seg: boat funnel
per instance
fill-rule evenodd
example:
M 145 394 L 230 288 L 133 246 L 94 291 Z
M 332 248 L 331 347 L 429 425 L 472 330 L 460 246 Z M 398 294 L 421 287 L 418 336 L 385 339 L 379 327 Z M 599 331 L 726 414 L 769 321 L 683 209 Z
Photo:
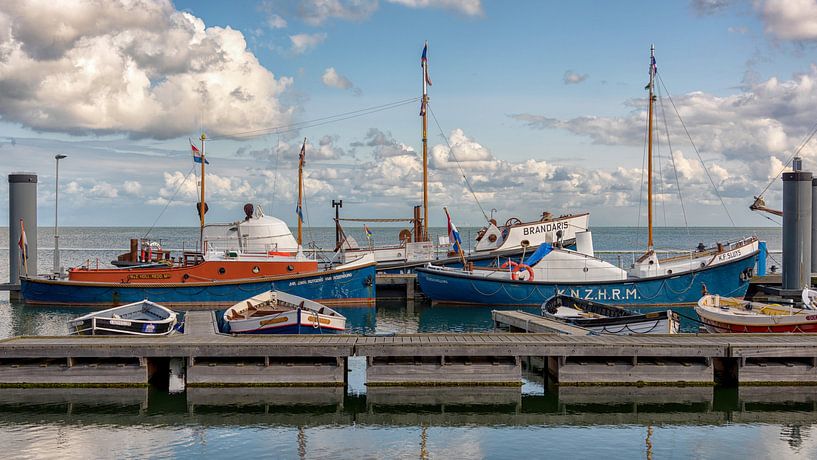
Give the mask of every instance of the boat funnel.
M 594 251 L 591 231 L 586 231 L 576 232 L 575 236 L 576 240 L 576 248 L 577 252 L 593 257 L 594 257 Z

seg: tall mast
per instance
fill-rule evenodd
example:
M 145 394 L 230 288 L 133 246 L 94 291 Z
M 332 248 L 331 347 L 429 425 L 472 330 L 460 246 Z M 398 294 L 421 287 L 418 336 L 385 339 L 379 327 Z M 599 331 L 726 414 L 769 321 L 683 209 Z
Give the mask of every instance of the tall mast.
M 422 111 L 421 109 L 422 121 L 423 175 L 423 236 L 421 241 L 428 241 L 428 170 L 427 147 L 427 110 L 428 100 L 427 87 L 430 82 L 428 75 L 427 49 L 428 45 L 426 40 L 421 61 L 421 66 L 423 71 L 422 80 Z
M 302 233 L 303 215 L 302 210 L 303 188 L 303 171 L 305 156 L 305 149 L 307 138 L 305 138 L 300 152 L 299 159 L 298 190 L 298 202 L 297 206 L 298 222 L 298 227 L 297 242 L 300 247 L 302 244 Z
M 654 53 L 655 49 L 654 44 L 651 47 L 651 53 L 649 73 L 650 77 L 648 87 L 649 92 L 648 135 L 648 250 L 653 250 L 653 210 L 652 181 L 653 165 L 652 149 L 653 143 L 652 139 L 653 131 L 653 117 L 654 89 L 654 80 L 656 68 Z
M 200 214 L 200 238 L 201 252 L 204 253 L 205 251 L 203 238 L 203 234 L 205 223 L 206 202 L 205 201 L 205 163 L 206 165 L 205 146 L 206 135 L 202 132 L 200 137 L 201 143 L 201 190 L 199 214 Z

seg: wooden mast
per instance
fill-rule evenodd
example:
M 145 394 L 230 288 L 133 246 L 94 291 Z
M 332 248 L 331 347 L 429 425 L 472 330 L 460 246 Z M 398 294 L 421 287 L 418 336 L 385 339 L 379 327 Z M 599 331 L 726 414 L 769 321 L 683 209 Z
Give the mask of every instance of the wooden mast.
M 427 83 L 429 83 L 428 72 L 427 49 L 427 40 L 424 45 L 423 54 L 421 60 L 421 66 L 423 71 L 422 80 L 422 111 L 421 109 L 422 121 L 423 177 L 423 233 L 421 241 L 428 241 L 428 169 L 427 146 L 427 116 L 428 106 Z
M 199 210 L 200 218 L 200 244 L 202 255 L 205 251 L 203 236 L 205 221 L 206 204 L 205 199 L 205 166 L 206 162 L 205 149 L 206 134 L 202 132 L 200 137 L 201 145 L 201 177 L 200 200 Z
M 648 86 L 649 91 L 648 136 L 648 251 L 652 251 L 654 246 L 653 243 L 653 210 L 652 181 L 653 169 L 652 162 L 653 160 L 652 153 L 653 117 L 654 89 L 654 80 L 656 68 L 654 54 L 655 47 L 651 44 L 651 53 L 649 74 L 650 78 Z
M 307 138 L 305 136 L 299 156 L 298 190 L 298 202 L 297 206 L 298 222 L 297 242 L 300 247 L 302 244 L 302 236 L 303 214 L 302 208 L 303 190 L 303 171 L 305 155 L 305 150 Z

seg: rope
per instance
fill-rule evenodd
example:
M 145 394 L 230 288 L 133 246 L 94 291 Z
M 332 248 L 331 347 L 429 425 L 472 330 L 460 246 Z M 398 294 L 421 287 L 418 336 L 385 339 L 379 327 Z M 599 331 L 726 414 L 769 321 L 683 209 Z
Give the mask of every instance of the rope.
M 274 133 L 280 134 L 342 121 L 396 108 L 410 104 L 415 104 L 420 98 L 414 97 L 407 99 L 401 100 L 348 112 L 332 115 L 311 120 L 273 127 L 263 128 L 247 131 L 226 134 L 221 137 L 216 137 L 210 138 L 211 142 L 215 140 L 224 140 L 236 138 L 248 138 L 261 136 Z
M 817 132 L 817 125 L 816 123 L 808 134 L 795 150 L 781 169 L 767 185 L 762 191 L 759 196 L 761 197 L 785 170 L 789 165 L 792 161 L 808 143 Z
M 697 147 L 692 139 L 690 134 L 680 114 L 663 81 L 660 75 L 656 74 L 662 87 L 663 87 L 672 106 L 693 148 L 712 186 L 715 193 L 722 205 L 726 214 L 731 222 L 733 227 L 737 228 L 735 223 L 729 212 L 727 207 L 714 182 Z
M 431 109 L 430 104 L 426 104 L 428 111 L 430 112 L 441 135 L 447 144 L 450 154 L 454 159 L 465 183 L 467 188 L 474 198 L 475 201 L 486 221 L 489 221 L 489 218 L 482 206 L 465 174 L 459 161 L 456 157 L 447 136 L 445 136 L 433 110 Z
M 679 181 L 677 167 L 674 158 L 668 126 L 665 107 L 664 109 L 663 99 L 659 98 L 665 130 L 669 152 L 669 156 L 672 163 L 678 194 L 686 229 L 689 236 L 690 232 L 682 194 Z
M 178 185 L 171 198 L 166 204 L 162 210 L 148 229 L 142 238 L 146 238 L 154 228 L 159 219 L 160 219 L 174 199 L 183 184 L 185 183 L 196 167 L 195 164 L 187 174 L 182 182 Z

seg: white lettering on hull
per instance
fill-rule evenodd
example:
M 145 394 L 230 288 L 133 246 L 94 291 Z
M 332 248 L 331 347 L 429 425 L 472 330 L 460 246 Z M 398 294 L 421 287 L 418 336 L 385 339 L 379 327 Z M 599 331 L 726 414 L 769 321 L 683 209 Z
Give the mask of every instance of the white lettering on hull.
M 571 288 L 569 289 L 557 289 L 556 292 L 559 295 L 567 295 L 580 299 L 596 301 L 641 300 L 637 288 L 627 288 L 623 289 L 617 288 Z

